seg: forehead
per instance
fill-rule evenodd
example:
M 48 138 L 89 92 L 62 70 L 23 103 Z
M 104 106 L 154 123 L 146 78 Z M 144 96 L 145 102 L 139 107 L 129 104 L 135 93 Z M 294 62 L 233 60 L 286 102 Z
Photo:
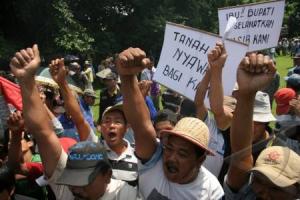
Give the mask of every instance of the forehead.
M 194 151 L 195 149 L 195 145 L 192 143 L 178 136 L 173 135 L 169 135 L 165 137 L 164 138 L 164 144 L 166 144 L 172 146 L 173 148 L 180 149 L 188 151 Z
M 124 116 L 122 111 L 118 110 L 113 110 L 107 113 L 103 116 L 103 120 L 106 119 L 110 119 L 112 118 L 117 119 L 121 119 L 125 121 Z

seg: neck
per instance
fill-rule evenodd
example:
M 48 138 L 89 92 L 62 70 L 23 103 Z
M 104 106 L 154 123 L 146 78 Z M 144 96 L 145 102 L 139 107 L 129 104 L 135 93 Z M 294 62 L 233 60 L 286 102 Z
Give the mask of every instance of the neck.
M 108 87 L 108 91 L 111 93 L 112 93 L 116 90 L 116 86 L 113 87 L 109 88 Z
M 32 156 L 33 156 L 31 151 L 29 149 L 28 151 L 23 153 L 23 156 L 24 162 L 31 162 Z
M 124 141 L 122 143 L 111 147 L 110 146 L 111 150 L 113 150 L 117 155 L 121 155 L 125 150 L 126 152 L 127 146 Z

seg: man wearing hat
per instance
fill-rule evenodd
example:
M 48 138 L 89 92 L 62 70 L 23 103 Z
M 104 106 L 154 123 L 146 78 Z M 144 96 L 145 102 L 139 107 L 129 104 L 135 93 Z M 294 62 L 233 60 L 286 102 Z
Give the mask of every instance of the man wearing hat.
M 265 148 L 270 140 L 273 139 L 274 135 L 272 129 L 268 126 L 270 122 L 275 121 L 276 121 L 276 119 L 273 115 L 271 109 L 270 103 L 269 96 L 268 94 L 260 91 L 258 91 L 255 96 L 254 104 L 253 117 L 253 135 L 252 139 L 253 147 L 253 156 L 255 161 L 259 154 L 259 153 Z
M 161 135 L 162 139 L 158 142 L 156 139 L 156 133 L 151 121 L 149 113 L 143 97 L 138 87 L 138 82 L 136 75 L 142 70 L 150 64 L 150 60 L 146 58 L 146 54 L 140 48 L 129 48 L 118 55 L 117 64 L 118 73 L 121 76 L 124 112 L 128 121 L 131 125 L 135 135 L 135 153 L 139 160 L 139 166 L 138 170 L 139 176 L 139 188 L 144 198 L 149 199 L 220 199 L 223 195 L 223 190 L 215 176 L 211 174 L 208 170 L 201 166 L 207 155 L 215 155 L 208 147 L 209 131 L 206 125 L 200 120 L 196 118 L 187 117 L 180 120 L 172 130 L 165 130 L 161 131 Z
M 120 98 L 121 94 L 117 81 L 118 77 L 116 73 L 111 70 L 110 68 L 107 68 L 97 73 L 96 75 L 102 79 L 106 87 L 105 89 L 101 91 L 100 96 L 99 116 L 99 119 L 96 121 L 100 122 L 104 111 L 107 107 L 112 106 L 115 104 L 117 99 Z
M 44 173 L 49 179 L 50 184 L 56 195 L 57 199 L 71 200 L 76 199 L 118 199 L 136 199 L 137 195 L 136 190 L 122 181 L 111 179 L 111 167 L 107 159 L 106 151 L 101 144 L 88 141 L 78 143 L 70 148 L 68 155 L 62 150 L 62 147 L 51 125 L 49 118 L 37 91 L 34 79 L 34 75 L 40 64 L 40 59 L 38 47 L 34 44 L 33 48 L 29 48 L 16 53 L 12 59 L 10 65 L 12 71 L 20 83 L 23 101 L 23 113 L 26 125 L 29 131 L 33 133 L 36 139 L 39 149 L 44 167 Z M 58 67 L 63 67 L 63 59 L 52 61 L 51 66 L 58 64 Z M 52 70 L 59 70 L 58 68 Z
M 293 65 L 294 65 L 290 70 L 289 68 L 287 76 L 289 76 L 295 73 L 299 74 L 300 64 L 300 53 L 296 53 L 296 54 L 293 58 Z
M 137 169 L 137 159 L 134 153 L 134 149 L 129 142 L 124 137 L 128 128 L 128 124 L 123 111 L 123 104 L 116 104 L 116 105 L 108 107 L 104 112 L 100 123 L 102 140 L 103 145 L 106 147 L 109 161 L 111 163 L 113 170 L 113 178 L 125 181 L 131 185 L 136 187 L 138 178 Z
M 225 199 L 270 199 L 274 200 L 279 199 L 295 199 L 299 198 L 299 192 L 300 170 L 299 164 L 300 160 L 299 156 L 289 149 L 285 147 L 269 147 L 262 151 L 255 163 L 252 154 L 253 132 L 253 109 L 257 91 L 263 88 L 271 82 L 276 70 L 275 66 L 270 58 L 261 54 L 252 53 L 243 59 L 238 69 L 237 75 L 237 79 L 239 86 L 239 90 L 237 96 L 237 104 L 232 123 L 231 130 L 231 143 L 232 155 L 229 170 L 224 182 Z M 261 117 L 263 112 L 260 112 L 257 117 Z
M 99 98 L 96 93 L 93 89 L 87 88 L 89 89 L 85 89 L 81 98 L 78 99 L 80 107 L 85 119 L 87 120 L 90 126 L 94 129 L 94 120 L 91 108 L 89 108 L 95 104 L 95 99 L 98 98 Z

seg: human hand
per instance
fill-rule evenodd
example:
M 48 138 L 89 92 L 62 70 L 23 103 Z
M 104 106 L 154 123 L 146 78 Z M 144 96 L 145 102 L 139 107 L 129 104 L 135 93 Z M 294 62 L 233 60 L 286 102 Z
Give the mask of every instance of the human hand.
M 10 130 L 14 133 L 22 133 L 22 132 L 24 129 L 24 120 L 21 112 L 20 111 L 16 111 L 16 112 L 10 114 L 10 115 L 7 121 L 7 125 Z
M 12 72 L 18 80 L 23 81 L 21 80 L 26 80 L 33 79 L 36 72 L 39 66 L 41 61 L 38 47 L 35 43 L 32 48 L 23 49 L 20 51 L 15 53 L 15 56 L 11 59 L 10 63 L 10 67 Z
M 152 81 L 148 80 L 143 80 L 139 82 L 138 85 L 143 96 L 144 97 L 148 96 L 149 94 L 150 89 L 151 87 Z
M 297 99 L 292 99 L 289 103 L 290 107 L 291 105 L 291 110 L 293 110 L 296 115 L 300 117 L 300 99 L 299 98 Z
M 220 70 L 224 67 L 227 57 L 226 49 L 225 48 L 221 42 L 217 42 L 215 47 L 209 52 L 208 57 L 208 61 L 210 65 L 212 71 L 219 69 Z
M 261 54 L 257 54 L 253 53 L 243 58 L 243 59 L 238 68 L 237 73 L 237 80 L 239 87 L 239 93 L 244 93 L 242 92 L 255 94 L 257 91 L 262 89 L 269 85 L 273 79 L 276 72 L 276 70 L 275 66 L 273 62 L 269 57 L 270 56 L 265 56 Z
M 61 59 L 56 59 L 51 61 L 51 64 L 49 64 L 49 70 L 53 80 L 59 85 L 60 85 L 66 82 L 66 77 L 68 74 L 68 70 L 65 66 L 64 64 L 64 60 L 63 58 Z
M 118 73 L 120 76 L 125 75 L 134 75 L 140 72 L 145 68 L 150 66 L 151 64 L 150 59 L 146 58 L 146 55 L 144 51 L 138 48 L 134 48 L 130 47 L 119 54 L 116 61 L 116 65 L 118 72 Z

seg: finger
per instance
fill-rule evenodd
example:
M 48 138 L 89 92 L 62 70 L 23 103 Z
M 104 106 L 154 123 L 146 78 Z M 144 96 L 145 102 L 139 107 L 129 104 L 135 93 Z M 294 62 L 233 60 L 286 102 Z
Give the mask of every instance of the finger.
M 222 52 L 221 48 L 219 47 L 221 46 L 216 46 L 215 49 L 216 50 L 216 54 L 217 58 L 220 57 L 220 56 Z
M 26 66 L 24 65 L 28 64 L 25 60 L 20 52 L 17 52 L 15 55 L 15 56 L 18 60 L 21 66 Z
M 273 74 L 275 74 L 277 70 L 275 65 L 272 59 L 269 59 L 268 66 L 268 73 Z
M 31 59 L 34 59 L 34 53 L 32 49 L 33 48 L 27 48 L 26 50 L 28 55 L 29 55 Z
M 150 67 L 151 66 L 151 62 L 149 58 L 144 58 L 142 61 L 142 67 L 147 68 L 145 67 Z
M 31 59 L 26 50 L 22 49 L 20 52 L 22 56 L 26 62 L 26 63 L 30 63 L 32 59 Z
M 240 68 L 246 71 L 250 71 L 249 70 L 250 61 L 248 56 L 247 56 L 245 57 L 244 57 L 240 64 Z
M 250 54 L 249 58 L 250 62 L 249 71 L 252 73 L 256 72 L 255 71 L 256 66 L 257 62 L 257 59 L 256 54 L 252 53 L 253 54 Z
M 11 60 L 10 64 L 10 68 L 11 67 L 21 68 L 19 67 L 21 66 L 17 58 L 15 57 L 14 56 Z
M 39 58 L 40 57 L 39 48 L 38 50 L 38 45 L 36 44 L 34 44 L 32 50 L 33 48 L 33 53 L 35 58 Z
M 256 73 L 259 73 L 263 72 L 264 60 L 264 55 L 260 54 L 258 54 L 257 57 L 257 64 L 255 70 Z
M 264 56 L 263 70 L 264 73 L 267 73 L 268 71 L 268 63 L 269 57 L 268 56 Z

